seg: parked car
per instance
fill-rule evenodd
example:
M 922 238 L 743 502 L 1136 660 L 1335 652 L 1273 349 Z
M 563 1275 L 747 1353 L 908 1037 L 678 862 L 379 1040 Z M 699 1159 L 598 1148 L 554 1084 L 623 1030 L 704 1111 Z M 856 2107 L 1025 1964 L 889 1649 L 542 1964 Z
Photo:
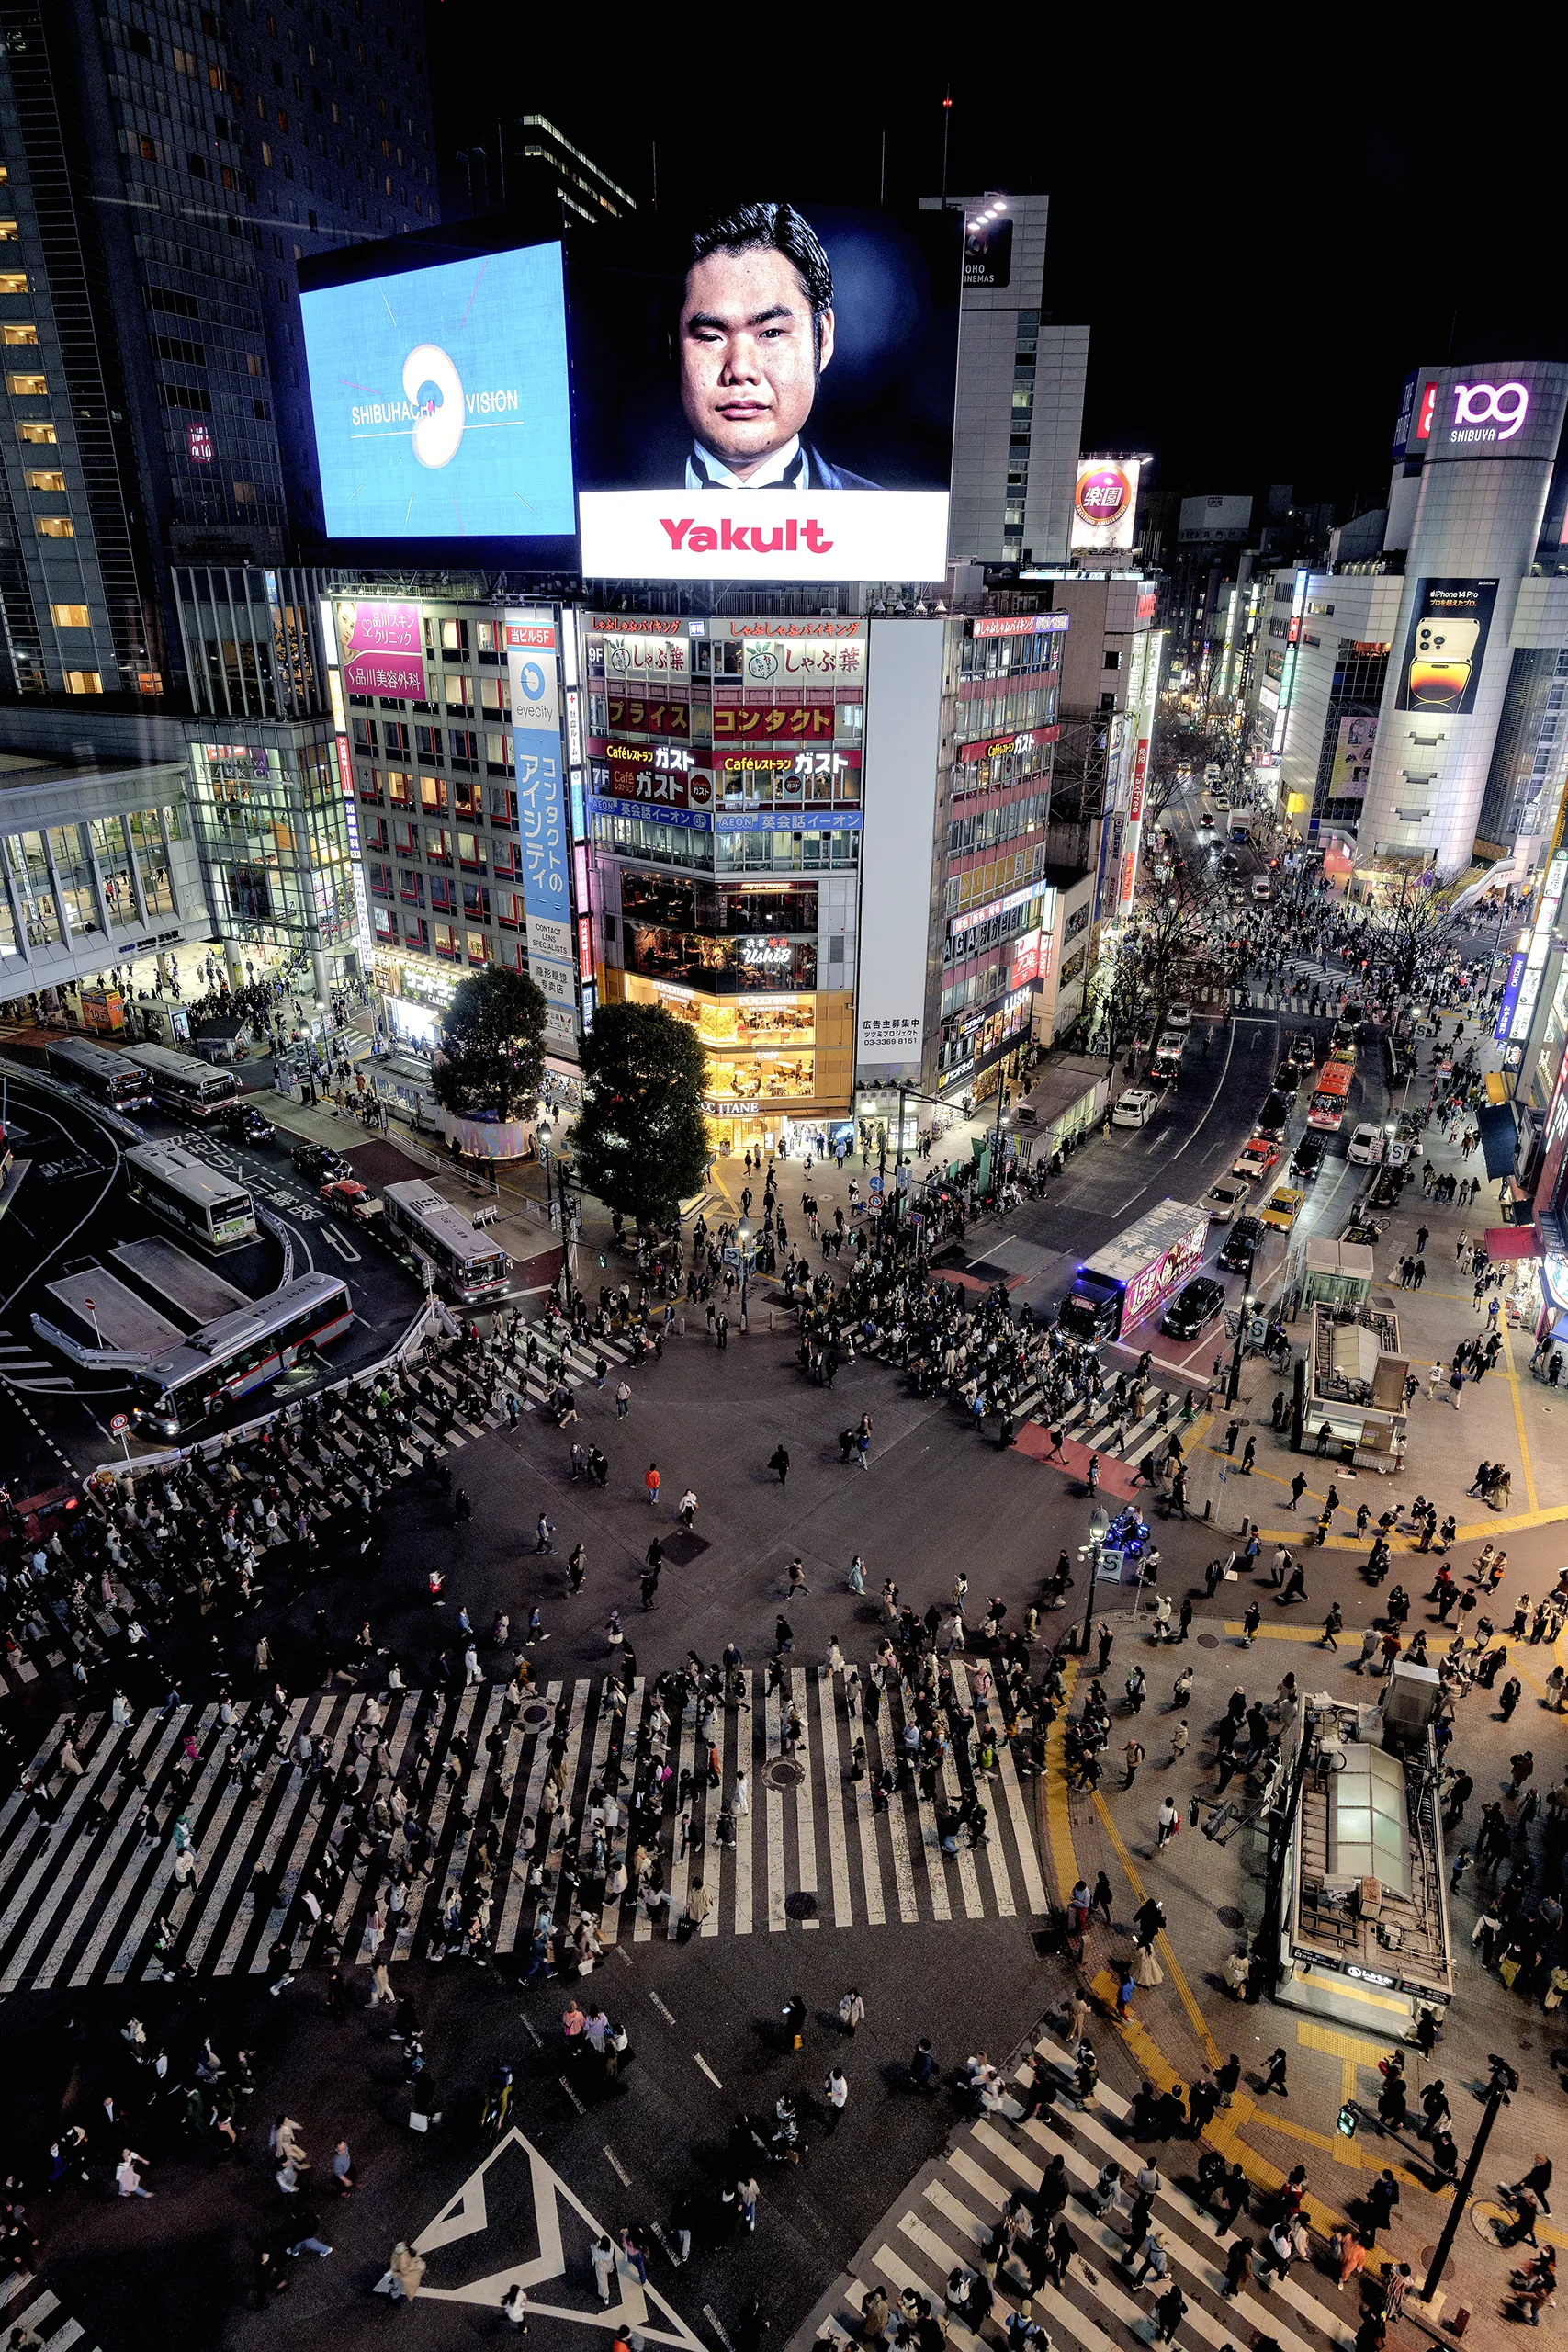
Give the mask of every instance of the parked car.
M 1347 1150 L 1347 1158 L 1352 1164 L 1373 1166 L 1381 1164 L 1383 1157 L 1385 1138 L 1382 1128 L 1377 1123 L 1362 1122 L 1355 1127 Z
M 1146 1125 L 1159 1106 L 1159 1097 L 1151 1089 L 1134 1086 L 1126 1088 L 1117 1100 L 1112 1115 L 1112 1125 L 1137 1128 Z
M 1169 1305 L 1162 1319 L 1162 1330 L 1181 1340 L 1195 1340 L 1214 1323 L 1224 1309 L 1225 1292 L 1222 1282 L 1206 1275 L 1190 1279 Z
M 362 1182 L 349 1177 L 332 1180 L 321 1185 L 319 1195 L 322 1204 L 358 1222 L 367 1222 L 382 1212 L 383 1204 L 379 1197 L 370 1193 Z
M 1247 1272 L 1251 1267 L 1263 1238 L 1263 1229 L 1260 1220 L 1255 1216 L 1248 1215 L 1237 1218 L 1234 1223 L 1217 1257 L 1217 1264 L 1229 1271 Z
M 220 1132 L 232 1142 L 269 1148 L 276 1140 L 276 1134 L 272 1123 L 252 1105 L 242 1103 L 230 1108 L 219 1122 Z
M 1297 1146 L 1292 1157 L 1291 1174 L 1303 1184 L 1314 1182 L 1319 1173 L 1327 1149 L 1327 1136 L 1320 1132 L 1309 1132 Z
M 1267 1228 L 1286 1232 L 1291 1230 L 1304 1202 L 1304 1193 L 1297 1189 L 1282 1185 L 1276 1189 L 1262 1211 L 1262 1223 Z
M 1233 1163 L 1230 1173 L 1250 1182 L 1258 1182 L 1269 1174 L 1280 1158 L 1280 1147 L 1273 1139 L 1255 1134 Z
M 290 1157 L 293 1164 L 304 1180 L 318 1186 L 328 1182 L 353 1179 L 353 1169 L 335 1150 L 318 1143 L 305 1142 L 293 1147 Z
M 1283 1139 L 1293 1105 L 1294 1097 L 1277 1089 L 1270 1091 L 1258 1115 L 1256 1124 L 1258 1134 L 1276 1141 Z
M 1229 1223 L 1242 1211 L 1250 1197 L 1250 1186 L 1244 1182 L 1232 1177 L 1217 1180 L 1202 1196 L 1202 1204 L 1207 1208 L 1211 1221 L 1216 1223 Z

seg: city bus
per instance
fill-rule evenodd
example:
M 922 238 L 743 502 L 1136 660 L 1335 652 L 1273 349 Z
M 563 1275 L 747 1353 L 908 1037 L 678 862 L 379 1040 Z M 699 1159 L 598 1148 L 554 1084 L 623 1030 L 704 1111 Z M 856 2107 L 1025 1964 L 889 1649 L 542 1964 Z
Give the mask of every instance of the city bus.
M 513 1260 L 496 1244 L 484 1239 L 466 1214 L 446 1202 L 426 1181 L 416 1179 L 388 1184 L 383 1193 L 385 1225 L 433 1268 L 436 1285 L 455 1303 L 469 1305 L 498 1299 L 505 1294 L 513 1271 Z
M 47 1049 L 47 1063 L 51 1075 L 76 1087 L 90 1099 L 122 1113 L 149 1106 L 154 1099 L 152 1080 L 149 1072 L 118 1050 L 107 1048 L 85 1038 L 72 1037 L 51 1042 Z
M 158 1106 L 201 1125 L 213 1120 L 236 1101 L 242 1089 L 233 1071 L 220 1070 L 209 1064 L 153 1044 L 126 1047 L 119 1057 L 141 1069 L 152 1081 L 152 1097 Z
M 348 1332 L 355 1318 L 352 1300 L 343 1279 L 314 1272 L 291 1282 L 268 1296 L 215 1319 L 149 1361 L 133 1377 L 133 1419 L 149 1435 L 175 1441 L 302 1360 L 310 1361 L 320 1348 Z
M 124 1154 L 130 1197 L 211 1249 L 232 1247 L 256 1238 L 257 1227 L 252 1194 L 190 1151 L 165 1143 L 133 1147 Z
M 1336 1057 L 1325 1063 L 1316 1079 L 1307 1115 L 1307 1123 L 1310 1127 L 1330 1133 L 1339 1132 L 1346 1114 L 1348 1095 L 1355 1073 L 1348 1063 Z

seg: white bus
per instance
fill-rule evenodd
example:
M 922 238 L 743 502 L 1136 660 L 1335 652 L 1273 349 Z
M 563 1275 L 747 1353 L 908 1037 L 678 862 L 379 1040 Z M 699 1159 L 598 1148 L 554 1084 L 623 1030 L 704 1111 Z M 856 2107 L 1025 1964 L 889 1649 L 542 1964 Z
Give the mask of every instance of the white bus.
M 165 1143 L 133 1147 L 124 1156 L 131 1198 L 210 1248 L 231 1247 L 255 1238 L 257 1228 L 252 1194 L 191 1151 Z
M 198 1123 L 209 1122 L 236 1102 L 242 1089 L 233 1071 L 217 1069 L 210 1065 L 156 1045 L 140 1045 L 123 1049 L 123 1059 L 140 1068 L 151 1079 L 153 1098 L 159 1106 Z
M 46 1053 L 51 1074 L 77 1087 L 92 1100 L 123 1113 L 151 1105 L 154 1099 L 153 1080 L 150 1072 L 121 1051 L 108 1048 L 85 1038 L 73 1037 L 50 1043 Z
M 466 1214 L 446 1202 L 426 1181 L 414 1178 L 384 1187 L 385 1225 L 407 1242 L 414 1253 L 433 1265 L 437 1284 L 457 1304 L 477 1304 L 499 1298 L 505 1294 L 513 1271 L 513 1261 L 501 1247 L 483 1238 Z
M 348 1330 L 355 1319 L 352 1301 L 343 1279 L 312 1272 L 285 1285 L 271 1295 L 214 1320 L 153 1359 L 133 1377 L 133 1419 L 150 1435 L 173 1440 L 192 1430 Z

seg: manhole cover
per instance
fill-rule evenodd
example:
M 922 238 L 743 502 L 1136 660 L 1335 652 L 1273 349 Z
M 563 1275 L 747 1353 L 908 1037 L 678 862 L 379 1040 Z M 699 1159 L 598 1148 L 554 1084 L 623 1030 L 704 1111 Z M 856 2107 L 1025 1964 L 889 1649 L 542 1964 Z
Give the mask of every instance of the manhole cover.
M 1220 1645 L 1220 1637 L 1210 1634 L 1201 1634 L 1196 1637 L 1199 1645 L 1210 1650 Z
M 1244 1916 L 1238 1908 L 1227 1905 L 1221 1908 L 1216 1915 L 1221 1924 L 1233 1932 L 1240 1930 L 1245 1924 Z M 1429 2254 L 1426 2258 L 1429 2261 Z
M 548 1720 L 550 1712 L 546 1705 L 536 1703 L 523 1709 L 521 1721 L 531 1727 L 536 1727 Z
M 1436 2245 L 1423 2246 L 1420 2252 L 1419 2260 L 1420 2270 L 1423 2276 L 1427 2272 L 1436 2253 Z M 1453 2275 L 1453 2263 L 1451 2256 L 1445 2263 L 1442 2277 L 1446 2279 Z
M 818 1898 L 814 1893 L 803 1890 L 786 1895 L 784 1906 L 787 1917 L 805 1918 L 816 1917 L 818 1910 Z
M 805 1772 L 802 1766 L 789 1758 L 780 1758 L 766 1768 L 765 1779 L 769 1786 L 781 1790 L 801 1784 L 805 1779 Z

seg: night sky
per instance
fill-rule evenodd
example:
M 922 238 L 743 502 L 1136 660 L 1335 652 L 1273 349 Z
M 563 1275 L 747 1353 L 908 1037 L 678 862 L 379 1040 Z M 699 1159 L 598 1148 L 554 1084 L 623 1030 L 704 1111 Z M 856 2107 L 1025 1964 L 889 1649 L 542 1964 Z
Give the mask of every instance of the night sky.
M 1136 62 L 1127 52 L 1128 18 L 1106 17 L 1107 43 L 1089 51 L 1064 17 L 1012 11 L 993 21 L 908 9 L 766 19 L 766 38 L 735 17 L 593 20 L 586 52 L 539 40 L 540 17 L 520 12 L 513 29 L 491 0 L 428 0 L 438 130 L 446 158 L 470 141 L 494 146 L 495 90 L 513 92 L 508 112 L 543 111 L 640 200 L 649 198 L 657 139 L 660 211 L 735 188 L 875 204 L 886 129 L 886 200 L 906 205 L 941 187 L 946 62 L 934 35 L 953 26 L 949 192 L 1045 190 L 1052 198 L 1044 310 L 1092 328 L 1084 447 L 1156 452 L 1153 489 L 1244 492 L 1288 481 L 1300 499 L 1333 498 L 1343 515 L 1382 501 L 1401 379 L 1417 363 L 1560 356 L 1568 351 L 1568 220 L 1551 58 L 1529 59 L 1521 18 L 1491 63 L 1480 18 L 1448 27 L 1452 62 L 1433 62 L 1446 37 L 1404 12 L 1368 44 L 1365 11 L 1299 18 L 1294 34 L 1258 9 L 1188 17 L 1194 54 L 1138 38 Z M 463 184 L 446 162 L 447 206 Z

